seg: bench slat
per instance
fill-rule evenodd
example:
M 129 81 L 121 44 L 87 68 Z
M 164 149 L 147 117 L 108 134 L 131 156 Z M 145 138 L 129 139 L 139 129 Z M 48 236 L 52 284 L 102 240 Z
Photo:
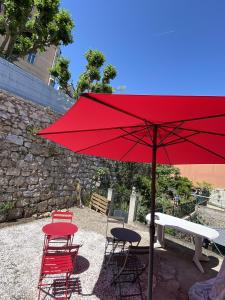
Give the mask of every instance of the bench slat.
M 103 196 L 96 194 L 98 193 L 93 193 L 95 194 L 92 194 L 89 207 L 94 209 L 102 214 L 106 214 L 107 212 L 110 201 Z

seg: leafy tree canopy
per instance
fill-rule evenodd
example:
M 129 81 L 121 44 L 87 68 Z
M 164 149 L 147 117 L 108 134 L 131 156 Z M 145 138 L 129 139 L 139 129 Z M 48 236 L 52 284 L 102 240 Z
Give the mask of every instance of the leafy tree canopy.
M 113 89 L 110 85 L 110 81 L 116 78 L 117 72 L 114 66 L 110 64 L 106 65 L 103 69 L 103 66 L 105 62 L 105 57 L 102 52 L 97 50 L 93 50 L 89 49 L 85 54 L 85 56 L 87 63 L 85 71 L 81 74 L 75 87 L 75 93 L 74 95 L 76 99 L 80 96 L 80 94 L 85 92 L 106 93 L 112 93 Z M 103 70 L 101 75 L 101 67 Z
M 102 52 L 97 50 L 93 50 L 89 49 L 85 54 L 87 62 L 84 72 L 80 75 L 78 80 L 76 86 L 75 86 L 70 82 L 71 74 L 69 70 L 69 61 L 63 57 L 59 57 L 54 67 L 50 69 L 50 74 L 52 74 L 59 85 L 64 91 L 68 95 L 75 98 L 75 99 L 79 98 L 80 94 L 85 92 L 106 93 L 112 93 L 113 89 L 110 85 L 110 81 L 116 77 L 117 73 L 115 67 L 110 64 L 104 66 L 105 61 L 105 57 Z
M 69 60 L 68 60 L 62 56 L 58 58 L 55 64 L 50 70 L 50 74 L 54 77 L 58 84 L 65 93 L 72 96 L 71 93 L 72 93 L 72 89 L 69 85 L 68 83 L 71 77 L 71 74 L 69 70 Z
M 74 27 L 74 23 L 68 11 L 64 9 L 60 9 L 60 0 L 0 0 L 0 3 L 3 8 L 3 15 L 0 16 L 0 35 L 5 36 L 0 46 L 0 54 L 10 60 L 16 60 L 20 57 L 22 57 L 31 52 L 43 51 L 51 45 L 59 46 L 62 45 L 67 45 L 73 42 L 72 31 Z

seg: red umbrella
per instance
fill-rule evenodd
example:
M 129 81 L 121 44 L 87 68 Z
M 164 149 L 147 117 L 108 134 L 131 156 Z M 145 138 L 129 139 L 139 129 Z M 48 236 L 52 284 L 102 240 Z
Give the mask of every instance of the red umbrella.
M 82 95 L 76 103 L 68 112 L 47 128 L 39 132 L 42 136 L 75 152 L 90 155 L 99 156 L 115 160 L 152 163 L 151 184 L 151 208 L 149 272 L 148 299 L 152 299 L 153 258 L 154 234 L 155 230 L 154 223 L 156 163 L 165 164 L 225 164 L 225 97 L 207 96 L 177 96 L 141 95 L 95 94 L 91 93 Z

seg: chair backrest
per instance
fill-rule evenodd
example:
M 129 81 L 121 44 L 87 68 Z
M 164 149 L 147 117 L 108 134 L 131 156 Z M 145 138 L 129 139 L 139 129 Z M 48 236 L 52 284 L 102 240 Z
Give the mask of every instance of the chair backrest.
M 73 212 L 69 211 L 52 211 L 51 215 L 52 219 L 52 222 L 57 221 L 55 222 L 59 221 L 70 222 L 71 224 L 74 215 Z
M 105 235 L 108 236 L 108 233 L 111 228 L 110 223 L 116 224 L 116 228 L 117 227 L 124 227 L 124 218 L 120 216 L 116 216 L 112 215 L 114 216 L 109 216 L 107 217 L 106 226 L 106 231 Z M 115 226 L 115 225 L 113 226 L 114 228 Z

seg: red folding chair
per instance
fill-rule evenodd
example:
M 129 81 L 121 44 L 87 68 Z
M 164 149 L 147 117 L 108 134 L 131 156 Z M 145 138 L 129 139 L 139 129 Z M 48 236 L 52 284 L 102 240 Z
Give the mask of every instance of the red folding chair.
M 69 211 L 58 211 L 54 210 L 51 214 L 52 219 L 52 223 L 56 222 L 67 222 L 72 223 L 73 217 L 74 216 L 73 212 Z M 59 237 L 53 236 L 49 236 L 45 238 L 47 239 L 46 240 L 44 245 L 44 249 L 49 243 L 60 244 L 65 243 L 67 246 L 72 244 L 73 238 L 73 236 L 63 236 Z
M 40 273 L 38 285 L 38 300 L 39 300 L 41 295 L 41 290 L 46 294 L 50 295 L 50 291 L 52 288 L 52 296 L 56 299 L 67 300 L 69 296 L 72 292 L 74 290 L 72 285 L 76 282 L 70 279 L 71 274 L 74 272 L 77 254 L 79 249 L 79 245 L 72 245 L 67 247 L 48 247 L 43 253 Z M 44 290 L 45 287 L 48 291 Z M 65 277 L 59 277 L 63 275 Z
M 51 214 L 52 220 L 52 222 L 56 222 L 54 221 L 60 222 L 65 221 L 63 222 L 68 222 L 72 223 L 73 218 L 74 216 L 73 212 L 69 211 L 58 211 L 54 210 L 54 212 L 53 210 Z

